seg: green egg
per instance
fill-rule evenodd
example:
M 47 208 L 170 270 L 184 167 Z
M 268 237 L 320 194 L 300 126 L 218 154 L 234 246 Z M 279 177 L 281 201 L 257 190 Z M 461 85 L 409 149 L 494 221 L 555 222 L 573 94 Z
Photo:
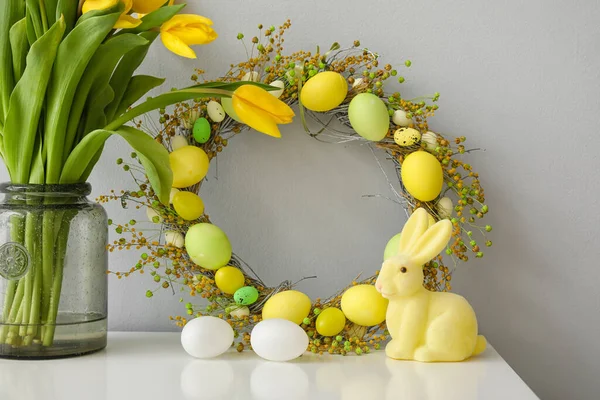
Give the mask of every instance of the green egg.
M 352 127 L 358 134 L 367 139 L 373 141 L 379 141 L 383 139 L 388 132 L 390 124 L 390 119 L 387 107 L 385 103 L 380 98 L 373 94 L 369 93 L 361 93 L 353 98 L 349 105 L 348 112 L 348 116 Z
M 211 128 L 210 124 L 206 118 L 198 118 L 195 122 L 193 128 L 193 136 L 196 141 L 197 142 L 202 144 L 206 143 L 209 139 L 211 134 Z
M 237 304 L 244 305 L 250 305 L 254 303 L 258 300 L 259 294 L 258 290 L 254 287 L 250 286 L 246 286 L 237 290 L 234 294 L 234 299 Z

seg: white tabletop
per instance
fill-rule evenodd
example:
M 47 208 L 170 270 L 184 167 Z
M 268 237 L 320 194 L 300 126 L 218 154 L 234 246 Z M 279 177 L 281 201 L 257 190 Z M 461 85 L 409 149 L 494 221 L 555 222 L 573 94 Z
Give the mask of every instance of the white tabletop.
M 319 356 L 309 353 L 297 360 L 286 363 L 276 363 L 264 361 L 251 352 L 238 353 L 234 351 L 210 360 L 193 359 L 183 351 L 177 333 L 115 333 L 109 333 L 109 347 L 101 352 L 77 358 L 47 361 L 20 361 L 0 359 L 0 400 L 126 400 L 259 399 L 386 399 L 429 400 L 512 399 L 538 399 L 534 394 L 491 346 L 481 355 L 467 362 L 427 364 L 389 360 L 382 351 L 360 356 Z

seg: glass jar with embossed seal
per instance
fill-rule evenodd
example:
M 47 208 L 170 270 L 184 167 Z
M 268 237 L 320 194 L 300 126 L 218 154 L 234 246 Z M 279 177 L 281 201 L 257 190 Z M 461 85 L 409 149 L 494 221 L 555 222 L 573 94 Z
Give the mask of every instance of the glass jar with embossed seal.
M 106 249 L 108 234 L 106 213 L 100 205 L 89 201 L 87 197 L 91 192 L 91 186 L 86 183 L 67 185 L 26 185 L 0 184 L 0 192 L 4 197 L 0 202 L 0 358 L 57 358 L 84 354 L 100 350 L 106 346 L 107 316 L 107 254 Z

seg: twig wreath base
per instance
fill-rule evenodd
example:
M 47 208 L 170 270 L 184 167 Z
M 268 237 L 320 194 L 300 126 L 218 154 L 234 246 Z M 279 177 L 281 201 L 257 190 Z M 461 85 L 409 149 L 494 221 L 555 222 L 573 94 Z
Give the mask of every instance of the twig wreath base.
M 430 132 L 427 120 L 435 114 L 439 94 L 411 100 L 402 98 L 399 92 L 386 93 L 383 86 L 392 78 L 402 84 L 406 80 L 389 64 L 381 65 L 378 54 L 360 47 L 358 40 L 350 48 L 342 49 L 336 42 L 326 53 L 299 51 L 287 56 L 283 54 L 284 33 L 292 25 L 288 19 L 280 28 L 258 26 L 260 34 L 251 39 L 251 51 L 245 44 L 248 60 L 233 66 L 219 81 L 253 80 L 268 83 L 278 80 L 285 83 L 281 100 L 292 106 L 298 106 L 305 132 L 317 140 L 335 143 L 361 142 L 383 149 L 394 164 L 400 184 L 400 191 L 387 179 L 395 200 L 406 210 L 407 216 L 418 207 L 426 208 L 435 221 L 450 217 L 454 227 L 453 238 L 446 252 L 424 266 L 426 288 L 433 291 L 450 291 L 452 273 L 459 262 L 467 262 L 470 254 L 478 259 L 484 256 L 476 236 L 482 236 L 486 247 L 492 244 L 486 237 L 492 226 L 479 223 L 488 211 L 478 174 L 461 157 L 472 150 L 464 148 L 465 136 L 450 141 L 440 134 Z M 193 224 L 211 221 L 206 213 L 193 222 L 182 219 L 171 206 L 165 206 L 158 201 L 136 157 L 134 153 L 129 163 L 121 159 L 116 162 L 130 174 L 139 190 L 114 192 L 99 198 L 99 202 L 120 201 L 125 208 L 132 202 L 136 208 L 147 208 L 153 227 L 141 228 L 134 219 L 125 224 L 111 224 L 121 237 L 108 246 L 109 251 L 133 249 L 143 251 L 137 264 L 128 271 L 113 273 L 120 279 L 135 273 L 150 274 L 158 287 L 145 293 L 148 297 L 161 288 L 175 290 L 175 285 L 182 285 L 179 291 L 188 291 L 191 296 L 206 299 L 204 304 L 185 303 L 187 316 L 170 317 L 181 328 L 191 318 L 203 315 L 211 315 L 227 320 L 234 329 L 238 352 L 250 347 L 250 331 L 261 319 L 261 311 L 266 301 L 276 293 L 292 289 L 297 282 L 285 281 L 274 287 L 268 286 L 235 252 L 228 264 L 243 271 L 246 285 L 255 287 L 259 293 L 259 299 L 249 307 L 249 315 L 236 316 L 237 306 L 232 296 L 221 292 L 215 282 L 215 271 L 201 268 L 191 260 L 181 242 L 165 240 L 165 233 L 184 235 Z M 169 150 L 173 150 L 174 138 L 185 137 L 188 143 L 203 149 L 211 160 L 215 159 L 236 135 L 250 128 L 227 115 L 221 122 L 211 122 L 210 138 L 204 143 L 198 143 L 192 137 L 193 123 L 200 118 L 208 118 L 207 103 L 219 99 L 203 99 L 189 103 L 178 104 L 171 113 L 162 109 L 158 127 L 153 120 L 139 121 L 138 128 L 155 132 L 155 138 Z M 358 284 L 374 285 L 378 271 L 365 278 L 358 277 L 346 287 L 327 298 L 314 300 L 310 312 L 301 325 L 310 339 L 309 350 L 315 353 L 346 354 L 350 353 L 361 354 L 380 348 L 380 344 L 388 339 L 385 323 L 367 327 L 348 322 L 344 330 L 333 337 L 320 336 L 314 323 L 323 308 L 340 307 L 342 294 L 349 288 Z M 432 201 L 419 201 L 402 185 L 401 170 L 404 159 L 414 151 L 426 151 L 435 156 L 442 166 L 444 186 L 440 195 Z M 348 105 L 359 93 L 373 93 L 385 102 L 393 122 L 385 138 L 378 142 L 368 141 L 353 130 L 348 115 Z M 304 82 L 322 71 L 334 71 L 343 75 L 351 88 L 340 106 L 323 113 L 308 111 L 298 100 Z M 401 127 L 412 127 L 420 132 L 420 139 L 408 145 L 395 141 L 394 132 Z M 456 198 L 450 209 L 439 204 L 442 196 Z M 194 82 L 202 81 L 203 71 L 199 70 L 191 77 Z M 307 117 L 318 124 L 318 130 L 308 128 Z M 199 194 L 201 183 L 185 190 Z M 409 69 L 411 62 L 406 60 L 404 67 Z M 244 41 L 244 34 L 238 34 L 238 39 Z M 450 260 L 452 267 L 446 265 L 445 260 Z M 397 111 L 402 118 L 398 122 Z

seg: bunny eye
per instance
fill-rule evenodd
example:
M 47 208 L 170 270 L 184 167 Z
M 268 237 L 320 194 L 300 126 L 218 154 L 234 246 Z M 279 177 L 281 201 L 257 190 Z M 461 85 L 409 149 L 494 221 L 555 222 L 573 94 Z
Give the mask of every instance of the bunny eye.
M 400 272 L 405 273 L 407 272 L 407 268 L 405 267 L 401 267 L 400 270 Z

